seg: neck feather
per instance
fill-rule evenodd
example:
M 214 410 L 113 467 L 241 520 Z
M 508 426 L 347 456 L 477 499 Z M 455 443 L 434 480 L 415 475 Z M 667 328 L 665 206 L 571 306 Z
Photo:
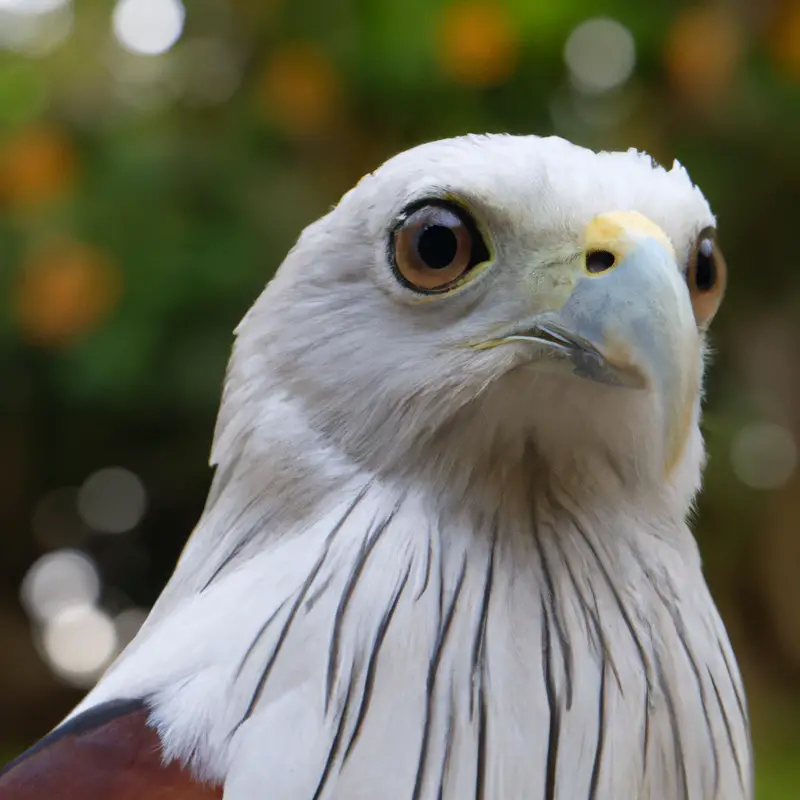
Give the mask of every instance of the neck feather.
M 295 796 L 312 796 L 334 785 L 342 797 L 363 778 L 363 761 L 375 746 L 390 747 L 397 757 L 394 791 L 376 784 L 373 796 L 458 797 L 477 781 L 485 783 L 485 797 L 524 796 L 526 786 L 558 783 L 564 796 L 745 797 L 750 774 L 746 721 L 740 684 L 725 633 L 703 583 L 694 542 L 684 525 L 643 516 L 633 505 L 614 509 L 589 506 L 564 485 L 550 484 L 529 493 L 506 492 L 495 506 L 444 503 L 426 487 L 395 487 L 373 477 L 355 475 L 315 503 L 311 515 L 288 529 L 273 526 L 282 510 L 255 503 L 246 511 L 221 488 L 194 535 L 220 541 L 213 557 L 189 545 L 170 587 L 130 651 L 92 694 L 95 702 L 123 691 L 151 697 L 169 756 L 190 761 L 201 775 L 220 778 L 258 769 L 279 769 L 288 759 L 296 768 Z M 325 757 L 313 748 L 291 748 L 293 725 L 302 741 L 326 740 Z M 595 756 L 578 770 L 567 754 L 589 747 Z M 236 760 L 254 740 L 259 742 L 261 760 Z M 612 769 L 611 753 L 631 753 L 627 770 Z M 231 523 L 250 533 L 226 539 L 223 525 Z M 223 506 L 237 507 L 237 522 Z

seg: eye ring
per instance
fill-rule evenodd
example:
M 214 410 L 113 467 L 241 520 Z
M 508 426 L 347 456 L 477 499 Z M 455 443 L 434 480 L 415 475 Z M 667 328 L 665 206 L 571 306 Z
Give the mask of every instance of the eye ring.
M 716 230 L 712 227 L 708 227 L 701 231 L 691 252 L 685 275 L 696 321 L 699 327 L 704 328 L 708 326 L 718 310 L 725 291 L 727 280 L 727 269 L 725 260 L 716 240 Z
M 392 232 L 390 244 L 390 259 L 394 274 L 400 283 L 416 292 L 426 294 L 437 294 L 449 291 L 461 284 L 465 276 L 477 265 L 490 259 L 488 249 L 471 216 L 456 204 L 438 200 L 427 200 L 415 204 L 406 209 Z

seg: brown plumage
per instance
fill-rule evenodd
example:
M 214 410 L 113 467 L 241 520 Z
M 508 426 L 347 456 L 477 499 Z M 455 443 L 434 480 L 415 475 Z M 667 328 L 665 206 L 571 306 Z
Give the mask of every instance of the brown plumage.
M 156 731 L 147 725 L 148 709 L 139 701 L 124 701 L 106 704 L 78 717 L 62 726 L 0 772 L 0 800 L 143 800 L 222 800 L 222 789 L 197 783 L 188 771 L 175 762 L 165 767 L 162 761 L 161 745 Z

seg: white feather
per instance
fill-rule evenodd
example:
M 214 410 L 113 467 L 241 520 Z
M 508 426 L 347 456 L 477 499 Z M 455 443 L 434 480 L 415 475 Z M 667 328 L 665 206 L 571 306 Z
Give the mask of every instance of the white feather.
M 494 136 L 437 142 L 400 155 L 363 180 L 328 216 L 309 227 L 239 329 L 212 454 L 217 471 L 209 502 L 169 584 L 140 634 L 78 710 L 116 697 L 147 697 L 168 758 L 190 763 L 199 776 L 224 784 L 226 799 L 503 798 L 750 798 L 752 778 L 742 687 L 726 634 L 703 580 L 697 549 L 684 521 L 698 485 L 703 456 L 698 404 L 682 461 L 665 481 L 660 470 L 659 406 L 652 397 L 525 370 L 516 351 L 480 354 L 455 346 L 468 336 L 519 315 L 524 276 L 570 248 L 590 218 L 608 210 L 638 210 L 663 227 L 683 260 L 697 231 L 714 221 L 706 202 L 679 165 L 666 172 L 638 152 L 595 154 L 554 138 Z M 396 286 L 385 261 L 387 229 L 405 204 L 434 190 L 461 195 L 493 237 L 497 265 L 449 303 L 418 304 Z

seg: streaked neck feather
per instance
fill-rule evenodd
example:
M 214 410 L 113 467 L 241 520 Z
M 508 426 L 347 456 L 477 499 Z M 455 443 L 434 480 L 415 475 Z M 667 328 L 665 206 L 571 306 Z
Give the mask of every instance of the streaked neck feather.
M 328 467 L 331 491 L 300 500 L 310 509 L 300 525 L 281 527 L 286 507 L 259 499 L 243 505 L 225 500 L 231 486 L 219 486 L 169 587 L 141 634 L 83 705 L 131 694 L 148 697 L 169 756 L 188 761 L 203 776 L 225 781 L 226 797 L 323 798 L 522 798 L 541 786 L 546 798 L 749 798 L 752 780 L 745 707 L 740 680 L 723 626 L 703 581 L 694 541 L 685 526 L 644 517 L 633 508 L 606 509 L 602 517 L 553 482 L 529 496 L 507 491 L 494 507 L 454 506 L 417 487 L 400 490 L 379 480 Z

